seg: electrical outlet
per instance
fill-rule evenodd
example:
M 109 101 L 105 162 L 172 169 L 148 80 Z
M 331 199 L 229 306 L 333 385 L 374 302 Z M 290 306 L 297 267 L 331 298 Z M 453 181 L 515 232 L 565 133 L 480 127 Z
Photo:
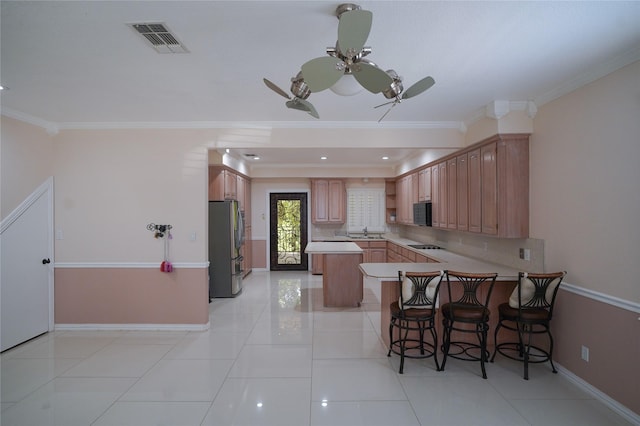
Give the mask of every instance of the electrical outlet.
M 589 362 L 589 348 L 583 345 L 581 348 L 581 357 L 583 361 Z
M 60 229 L 59 228 L 56 232 L 56 240 L 63 240 L 64 238 L 63 231 Z
M 520 248 L 519 251 L 519 255 L 520 259 L 527 260 L 525 261 L 530 261 L 530 249 L 522 248 Z

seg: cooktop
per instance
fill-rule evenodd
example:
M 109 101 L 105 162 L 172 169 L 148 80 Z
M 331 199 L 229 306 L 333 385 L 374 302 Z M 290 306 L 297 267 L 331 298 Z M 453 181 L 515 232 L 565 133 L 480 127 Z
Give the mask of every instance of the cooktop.
M 409 244 L 408 246 L 413 248 L 420 249 L 441 249 L 441 247 L 435 245 L 427 244 Z

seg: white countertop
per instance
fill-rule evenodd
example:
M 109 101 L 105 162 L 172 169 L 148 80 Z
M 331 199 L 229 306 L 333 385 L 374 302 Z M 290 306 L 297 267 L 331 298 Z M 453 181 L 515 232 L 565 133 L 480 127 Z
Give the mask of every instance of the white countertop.
M 358 254 L 363 253 L 363 250 L 356 244 L 352 242 L 331 242 L 317 241 L 308 243 L 305 249 L 305 253 L 312 254 Z
M 397 280 L 399 270 L 414 272 L 427 272 L 443 270 L 449 270 L 463 272 L 492 273 L 498 273 L 497 281 L 516 281 L 518 278 L 518 270 L 502 265 L 471 258 L 442 249 L 415 249 L 407 246 L 410 244 L 421 244 L 411 240 L 400 238 L 386 238 L 386 240 L 405 247 L 410 250 L 424 255 L 440 263 L 364 263 L 359 266 L 365 276 L 378 279 L 382 281 L 391 280 Z

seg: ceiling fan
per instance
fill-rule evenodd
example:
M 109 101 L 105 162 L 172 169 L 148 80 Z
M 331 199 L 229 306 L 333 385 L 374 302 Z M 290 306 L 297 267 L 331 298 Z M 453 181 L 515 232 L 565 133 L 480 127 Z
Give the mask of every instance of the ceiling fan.
M 303 79 L 301 73 L 297 73 L 299 74 L 291 79 L 292 83 L 290 89 L 295 98 L 291 98 L 287 93 L 272 82 L 265 78 L 263 78 L 264 83 L 271 89 L 285 98 L 290 99 L 284 104 L 289 108 L 308 112 L 312 117 L 319 118 L 319 116 L 316 110 L 312 104 L 306 100 L 311 93 L 311 91 Z
M 335 47 L 327 47 L 326 52 L 329 56 L 315 58 L 303 64 L 300 73 L 292 79 L 292 85 L 291 90 L 295 97 L 287 103 L 287 107 L 306 111 L 315 117 L 319 118 L 313 106 L 306 100 L 311 93 L 319 92 L 333 87 L 344 75 L 352 75 L 363 88 L 374 94 L 381 93 L 388 99 L 394 99 L 377 107 L 391 104 L 390 108 L 378 121 L 382 120 L 392 108 L 403 100 L 411 98 L 425 91 L 435 84 L 434 78 L 429 77 L 424 78 L 413 85 L 403 94 L 402 78 L 393 70 L 384 71 L 365 57 L 371 53 L 371 48 L 364 45 L 370 33 L 372 22 L 372 12 L 364 10 L 358 5 L 350 3 L 338 5 L 335 13 L 339 20 L 338 33 L 338 39 Z M 290 99 L 288 95 L 268 80 L 264 79 L 265 84 L 270 88 L 285 97 Z

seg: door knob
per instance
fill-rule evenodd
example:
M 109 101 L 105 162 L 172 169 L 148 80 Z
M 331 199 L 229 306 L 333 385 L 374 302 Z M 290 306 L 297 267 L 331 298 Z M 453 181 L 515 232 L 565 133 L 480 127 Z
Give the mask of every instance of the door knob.
M 45 258 L 47 259 L 43 259 L 42 262 L 43 265 L 49 264 L 51 262 L 49 258 Z

